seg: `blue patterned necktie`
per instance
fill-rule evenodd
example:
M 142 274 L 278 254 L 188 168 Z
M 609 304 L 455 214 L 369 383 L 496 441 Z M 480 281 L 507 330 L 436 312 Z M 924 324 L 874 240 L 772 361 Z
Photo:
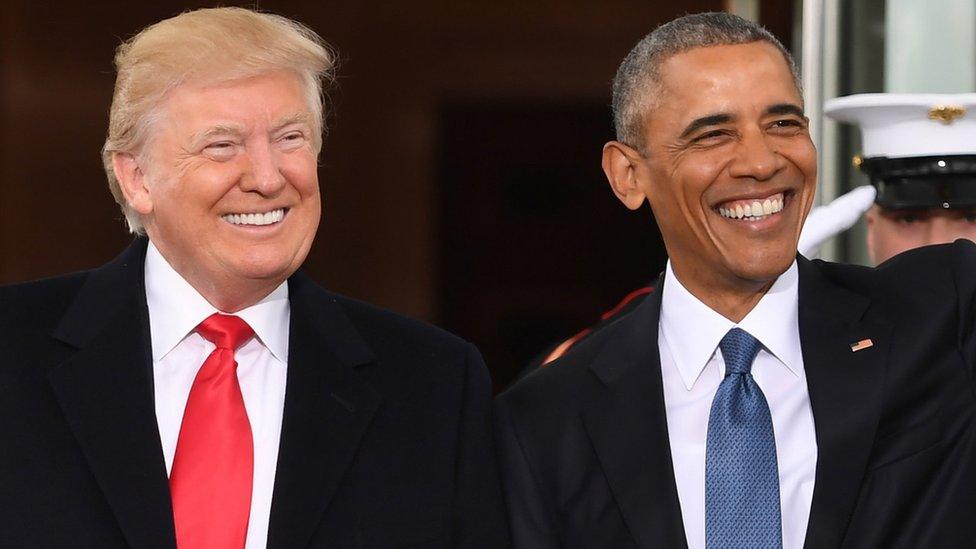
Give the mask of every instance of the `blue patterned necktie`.
M 732 328 L 719 343 L 726 366 L 725 378 L 720 384 L 712 403 L 708 425 L 706 455 L 706 546 L 710 549 L 782 548 L 779 484 L 774 433 L 769 407 L 763 393 L 750 374 L 752 363 L 761 347 L 759 341 L 744 330 Z

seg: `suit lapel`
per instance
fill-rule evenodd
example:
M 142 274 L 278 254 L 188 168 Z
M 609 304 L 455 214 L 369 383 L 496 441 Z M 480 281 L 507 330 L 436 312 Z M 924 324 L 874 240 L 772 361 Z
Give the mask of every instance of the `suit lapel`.
M 880 415 L 885 361 L 891 325 L 863 320 L 869 303 L 866 297 L 836 286 L 826 279 L 817 266 L 801 257 L 799 261 L 799 324 L 804 364 L 815 423 L 818 457 L 814 491 L 805 547 L 837 547 L 841 545 L 859 491 Z M 872 346 L 853 352 L 851 345 L 868 339 Z
M 375 360 L 346 315 L 332 297 L 299 272 L 289 280 L 289 299 L 291 306 L 289 358 L 283 422 L 270 521 L 268 547 L 286 549 L 306 546 L 336 491 L 379 404 L 380 397 L 355 369 Z
M 686 543 L 675 482 L 667 428 L 657 335 L 663 282 L 659 280 L 654 292 L 632 313 L 618 324 L 591 367 L 601 383 L 598 393 L 584 408 L 583 417 L 587 432 L 594 445 L 604 472 L 630 531 L 639 547 L 685 547 Z
M 82 450 L 97 482 L 113 511 L 125 538 L 132 547 L 145 548 L 176 547 L 168 484 L 153 403 L 153 388 L 148 317 L 142 280 L 146 241 L 141 238 L 116 260 L 90 274 L 83 288 L 55 332 L 54 337 L 79 350 L 48 373 L 49 381 L 68 423 Z

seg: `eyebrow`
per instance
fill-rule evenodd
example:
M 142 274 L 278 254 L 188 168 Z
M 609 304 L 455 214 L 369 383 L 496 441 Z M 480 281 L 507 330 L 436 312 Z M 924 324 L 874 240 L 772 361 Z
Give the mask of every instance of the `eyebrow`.
M 767 108 L 765 112 L 766 115 L 795 115 L 801 118 L 805 116 L 803 110 L 800 106 L 790 103 L 784 103 L 782 104 L 776 104 Z
M 692 121 L 680 134 L 679 138 L 684 139 L 703 128 L 715 125 L 725 124 L 734 121 L 735 117 L 727 113 L 718 113 L 698 118 Z M 797 105 L 789 103 L 782 103 L 773 105 L 767 108 L 764 113 L 765 116 L 772 115 L 794 115 L 802 118 L 805 116 L 802 108 Z
M 227 135 L 238 137 L 244 134 L 246 130 L 243 126 L 223 124 L 220 124 L 210 127 L 194 135 L 191 142 L 195 148 L 212 137 Z M 279 131 L 283 128 L 295 124 L 310 124 L 311 117 L 306 113 L 300 113 L 283 117 L 270 129 L 272 133 Z
M 219 124 L 212 126 L 193 135 L 188 142 L 188 150 L 196 150 L 200 148 L 211 139 L 217 136 L 228 136 L 238 137 L 244 133 L 244 128 L 236 125 Z
M 304 124 L 311 125 L 311 116 L 307 113 L 298 113 L 281 118 L 271 129 L 272 134 L 288 126 L 296 124 Z
M 732 115 L 725 113 L 719 113 L 698 118 L 692 121 L 682 132 L 679 137 L 679 138 L 683 139 L 705 127 L 728 123 L 735 119 Z
M 198 133 L 193 136 L 192 143 L 197 144 L 212 137 L 219 135 L 240 135 L 244 131 L 242 127 L 234 125 L 227 125 L 221 124 L 219 125 L 212 126 Z

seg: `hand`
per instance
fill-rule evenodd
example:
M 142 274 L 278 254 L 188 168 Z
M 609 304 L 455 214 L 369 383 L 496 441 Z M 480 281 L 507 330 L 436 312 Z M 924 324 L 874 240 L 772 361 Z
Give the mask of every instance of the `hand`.
M 810 258 L 817 257 L 821 247 L 825 241 L 849 228 L 855 224 L 864 212 L 868 210 L 874 202 L 877 190 L 871 185 L 865 185 L 856 188 L 837 198 L 827 205 L 815 207 L 811 210 L 801 231 L 798 247 L 798 251 L 804 256 Z

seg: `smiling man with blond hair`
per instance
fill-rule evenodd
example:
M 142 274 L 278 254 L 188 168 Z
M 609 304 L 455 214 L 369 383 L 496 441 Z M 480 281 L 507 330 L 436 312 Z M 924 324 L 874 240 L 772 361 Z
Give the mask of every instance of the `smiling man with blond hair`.
M 323 84 L 331 81 L 335 56 L 313 31 L 284 17 L 238 8 L 194 10 L 149 26 L 120 47 L 115 60 L 118 72 L 103 160 L 111 191 L 136 239 L 115 261 L 93 271 L 0 289 L 0 436 L 0 547 L 276 548 L 319 547 L 505 547 L 508 539 L 489 428 L 490 382 L 475 347 L 443 331 L 324 290 L 299 271 L 313 241 L 322 212 L 317 167 L 323 132 Z
M 792 59 L 782 45 L 762 27 L 727 13 L 689 14 L 661 26 L 639 42 L 623 62 L 614 81 L 613 102 L 618 139 L 605 144 L 602 163 L 612 191 L 629 210 L 649 202 L 670 258 L 665 271 L 644 302 L 583 340 L 546 368 L 528 376 L 496 400 L 496 437 L 515 546 L 522 548 L 665 547 L 717 548 L 964 547 L 976 539 L 972 518 L 976 513 L 976 402 L 973 383 L 976 351 L 976 246 L 967 241 L 908 253 L 876 270 L 809 260 L 797 254 L 797 242 L 815 193 L 817 160 Z

